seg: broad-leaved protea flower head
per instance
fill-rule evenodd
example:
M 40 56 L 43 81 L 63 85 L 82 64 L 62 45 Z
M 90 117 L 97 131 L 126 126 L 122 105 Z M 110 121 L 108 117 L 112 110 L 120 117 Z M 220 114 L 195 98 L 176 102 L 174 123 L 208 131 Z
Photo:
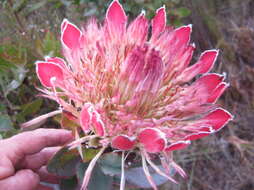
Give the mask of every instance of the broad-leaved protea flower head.
M 195 64 L 189 65 L 196 45 L 190 43 L 191 25 L 184 26 L 175 29 L 166 25 L 166 14 L 165 7 L 159 8 L 150 23 L 143 12 L 133 21 L 128 24 L 126 15 L 121 5 L 117 0 L 113 0 L 107 11 L 104 23 L 100 26 L 94 18 L 90 20 L 84 28 L 80 29 L 66 19 L 61 24 L 61 41 L 63 48 L 64 59 L 56 57 L 47 57 L 45 61 L 36 61 L 37 74 L 44 88 L 42 91 L 45 96 L 58 102 L 62 111 L 81 127 L 79 133 L 83 137 L 75 141 L 72 145 L 75 146 L 80 143 L 95 137 L 99 139 L 98 144 L 102 149 L 91 162 L 84 179 L 83 188 L 86 188 L 91 170 L 96 161 L 106 148 L 111 146 L 112 150 L 129 151 L 136 151 L 142 156 L 144 172 L 153 188 L 157 189 L 147 167 L 147 163 L 161 175 L 173 181 L 166 171 L 169 165 L 173 166 L 181 175 L 185 175 L 181 168 L 172 161 L 172 151 L 182 149 L 190 145 L 191 141 L 202 138 L 220 130 L 232 118 L 231 114 L 221 108 L 215 103 L 229 85 L 224 82 L 224 75 L 209 72 L 212 68 L 218 55 L 218 50 L 208 50 L 203 53 Z M 165 169 L 161 170 L 151 161 L 150 154 L 158 154 Z

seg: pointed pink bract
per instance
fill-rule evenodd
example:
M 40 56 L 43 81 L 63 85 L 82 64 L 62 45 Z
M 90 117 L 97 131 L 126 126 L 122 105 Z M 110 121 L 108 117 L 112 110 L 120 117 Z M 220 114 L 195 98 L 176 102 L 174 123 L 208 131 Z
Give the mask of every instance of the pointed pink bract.
M 108 9 L 106 14 L 106 18 L 107 22 L 109 22 L 113 24 L 113 26 L 118 27 L 122 25 L 126 24 L 127 18 L 127 17 L 122 6 L 118 1 L 119 0 L 114 0 L 110 5 Z
M 199 70 L 198 74 L 205 73 L 209 72 L 213 66 L 217 58 L 219 51 L 217 50 L 208 50 L 210 51 L 205 51 L 201 56 L 199 59 L 197 64 L 201 65 L 199 66 Z
M 92 123 L 94 127 L 95 131 L 96 134 L 100 136 L 104 136 L 105 135 L 105 131 L 104 124 L 99 115 L 97 112 L 93 112 Z
M 82 128 L 85 133 L 89 132 L 91 129 L 90 124 L 91 126 L 92 112 L 92 107 L 90 105 L 86 104 L 82 109 L 80 115 L 80 123 Z
M 62 34 L 66 26 L 69 22 L 67 19 L 64 19 L 61 24 L 61 32 Z
M 165 6 L 164 6 L 160 8 L 156 11 L 156 14 L 154 18 L 152 20 L 152 38 L 154 38 L 158 37 L 158 35 L 164 31 L 166 26 L 166 15 Z
M 219 108 L 215 110 L 206 116 L 203 120 L 205 120 L 207 124 L 211 125 L 213 129 L 213 130 L 217 131 L 224 127 L 229 121 L 233 119 L 233 116 L 229 113 L 223 109 L 221 108 Z
M 190 37 L 192 30 L 192 25 L 186 25 L 188 26 L 183 26 L 176 29 L 175 32 L 175 41 L 176 39 L 179 47 L 179 48 L 181 47 L 185 47 L 190 41 Z
M 171 144 L 167 147 L 166 146 L 165 151 L 171 151 L 180 150 L 186 148 L 190 143 L 190 141 L 178 141 L 180 142 L 176 142 Z
M 94 109 L 91 103 L 86 103 L 81 111 L 80 118 L 80 123 L 82 128 L 85 133 L 89 132 L 91 129 L 91 124 L 94 128 L 94 130 L 96 134 L 100 136 L 104 136 L 105 132 L 104 128 L 104 124 L 100 117 L 100 115 Z
M 216 88 L 217 89 L 214 89 L 207 101 L 209 103 L 215 103 L 220 96 L 222 95 L 229 85 L 230 84 L 228 84 L 224 82 L 220 83 Z
M 46 87 L 52 87 L 53 85 L 51 80 L 53 79 L 55 80 L 54 83 L 56 84 L 64 80 L 63 72 L 62 68 L 57 65 L 53 63 L 43 62 L 36 62 L 36 67 L 37 75 L 40 80 L 41 83 Z
M 184 70 L 181 76 L 183 82 L 187 82 L 194 78 L 195 76 L 199 74 L 203 74 L 209 72 L 212 68 L 217 58 L 218 54 L 218 50 L 210 50 L 203 52 L 199 59 L 197 63 L 189 67 Z
M 46 57 L 45 61 L 46 59 L 46 62 L 51 62 L 56 64 L 62 67 L 63 69 L 66 65 L 65 61 L 61 58 L 57 57 Z
M 78 48 L 80 48 L 80 40 L 82 36 L 82 32 L 73 24 L 69 22 L 69 21 L 65 19 L 63 22 L 62 27 L 62 31 L 61 38 L 62 42 L 66 47 L 70 49 L 75 50 Z
M 114 137 L 112 140 L 111 145 L 112 147 L 117 149 L 127 151 L 125 150 L 130 150 L 134 147 L 135 143 L 135 140 L 125 135 L 121 135 Z
M 163 133 L 157 129 L 150 128 L 146 128 L 139 133 L 138 138 L 139 142 L 143 145 L 146 151 L 150 153 L 155 153 L 160 152 L 165 148 L 166 142 L 165 137 Z
M 145 17 L 143 13 L 141 13 L 128 27 L 127 31 L 128 41 L 130 41 L 130 43 L 141 45 L 144 44 L 147 39 L 148 29 L 148 21 Z
M 194 133 L 186 136 L 184 139 L 187 140 L 197 140 L 201 138 L 205 137 L 211 134 L 212 133 L 216 132 L 223 128 L 231 119 L 232 121 L 233 116 L 222 108 L 218 108 L 216 109 L 207 115 L 199 121 L 196 122 L 200 125 L 208 126 L 210 127 L 204 127 L 199 129 L 199 132 Z
M 220 75 L 215 73 L 210 73 L 206 75 L 204 75 L 195 82 L 195 84 L 197 87 L 200 86 L 205 86 L 208 92 L 210 93 L 223 81 L 224 77 L 224 75 Z

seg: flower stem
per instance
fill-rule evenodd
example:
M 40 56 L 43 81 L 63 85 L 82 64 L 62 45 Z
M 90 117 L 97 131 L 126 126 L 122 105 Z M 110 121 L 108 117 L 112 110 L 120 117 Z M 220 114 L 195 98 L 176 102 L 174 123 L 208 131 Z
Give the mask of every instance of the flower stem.
M 122 152 L 121 168 L 121 177 L 120 190 L 124 190 L 125 188 L 125 170 L 124 172 L 125 159 L 124 155 L 125 151 Z

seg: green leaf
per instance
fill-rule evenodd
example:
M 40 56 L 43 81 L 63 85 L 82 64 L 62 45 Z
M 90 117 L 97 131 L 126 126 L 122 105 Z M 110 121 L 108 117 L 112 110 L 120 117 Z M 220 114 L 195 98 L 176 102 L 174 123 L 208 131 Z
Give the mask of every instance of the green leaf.
M 98 162 L 99 163 L 104 174 L 112 176 L 121 174 L 121 158 L 118 154 L 114 153 L 109 153 L 102 155 Z
M 0 112 L 5 112 L 6 110 L 6 106 L 4 104 L 0 104 Z
M 3 73 L 1 72 L 4 72 L 10 69 L 11 68 L 15 68 L 15 66 L 14 65 L 9 63 L 0 57 L 0 71 L 2 76 Z
M 1 93 L 6 97 L 10 92 L 15 90 L 22 84 L 24 79 L 26 75 L 27 70 L 26 70 L 24 65 L 19 65 L 15 62 L 8 62 L 7 60 L 3 59 L 4 55 L 1 55 L 1 46 L 0 49 L 0 90 L 2 91 Z M 7 55 L 10 57 L 13 55 Z M 18 54 L 18 52 L 15 53 Z
M 24 48 L 23 44 L 20 43 L 22 42 L 19 42 L 15 43 L 10 43 L 0 44 L 0 62 L 7 63 L 9 68 L 21 64 L 23 65 L 26 64 L 27 60 L 27 50 L 28 49 Z
M 55 155 L 49 162 L 47 168 L 49 172 L 55 174 L 59 176 L 71 176 L 75 175 L 75 170 L 76 166 L 81 160 L 82 159 L 78 156 L 76 151 L 74 150 L 69 151 L 67 147 L 64 147 L 58 151 Z
M 177 15 L 182 18 L 185 17 L 189 16 L 191 14 L 191 10 L 190 10 L 186 8 L 182 7 L 180 8 L 179 8 L 175 10 Z
M 61 115 L 60 123 L 62 128 L 70 130 L 75 131 L 77 127 L 81 126 L 78 124 L 73 120 L 71 120 L 71 117 L 75 117 L 73 116 L 72 116 L 68 113 L 63 112 Z
M 34 114 L 39 111 L 43 102 L 43 100 L 41 99 L 37 99 L 33 101 L 22 106 L 21 105 L 23 116 L 31 115 Z
M 88 149 L 86 148 L 82 150 L 83 152 L 84 161 L 83 159 L 84 162 L 88 162 L 93 159 L 96 154 L 101 150 L 97 149 Z
M 40 110 L 41 106 L 43 102 L 43 100 L 41 99 L 37 99 L 33 101 L 23 105 L 21 107 L 22 110 L 16 117 L 19 122 L 24 122 L 24 118 L 27 116 L 33 115 Z
M 42 47 L 43 53 L 44 55 L 55 56 L 61 56 L 60 49 L 61 51 L 61 45 L 59 41 L 52 32 L 47 32 L 44 39 L 43 39 L 42 43 Z
M 71 6 L 72 2 L 71 2 L 68 0 L 61 0 L 61 3 L 67 7 Z
M 42 7 L 46 5 L 47 1 L 48 0 L 43 0 L 45 1 L 40 1 L 36 3 L 30 5 L 30 7 L 27 12 L 26 14 L 28 15 L 29 14 L 34 11 L 36 11 L 36 10 L 41 8 Z
M 92 172 L 91 177 L 89 181 L 88 189 L 91 190 L 102 190 L 100 189 L 107 190 L 112 190 L 112 188 L 113 178 L 104 174 L 101 169 L 98 165 L 95 165 L 95 166 Z M 79 163 L 77 167 L 77 176 L 80 184 L 82 184 L 82 183 L 86 169 L 87 169 L 89 163 Z
M 7 78 L 6 84 L 7 83 L 9 84 L 5 85 L 3 91 L 4 89 L 4 95 L 6 96 L 12 91 L 16 89 L 22 84 L 27 72 L 24 67 L 25 66 L 18 66 L 15 68 L 11 69 L 11 71 L 12 77 L 10 78 L 15 78 L 14 79 L 10 81 L 9 82 Z
M 9 131 L 13 129 L 13 125 L 10 118 L 7 114 L 2 114 L 4 115 L 0 115 L 0 132 L 5 132 Z
M 145 175 L 142 167 L 138 167 L 136 168 L 132 168 L 125 170 L 125 174 L 126 180 L 127 182 L 136 186 L 140 188 L 151 188 L 151 186 L 147 179 Z M 149 168 L 150 173 L 154 181 L 157 186 L 161 185 L 167 182 L 168 180 L 168 179 L 156 173 L 153 169 Z M 162 166 L 158 166 L 159 168 L 163 170 L 163 168 Z M 174 173 L 172 169 L 171 175 L 172 177 Z
M 175 19 L 173 23 L 174 26 L 178 27 L 182 26 L 182 22 L 178 19 Z
M 76 177 L 76 176 L 71 177 L 73 178 L 67 179 L 61 179 L 60 183 L 59 186 L 60 184 L 60 189 L 63 190 L 72 190 L 76 189 L 78 185 L 78 181 Z
M 14 5 L 12 7 L 12 11 L 14 12 L 18 12 L 22 10 L 25 6 L 27 2 L 27 0 L 18 0 L 20 1 L 15 1 Z

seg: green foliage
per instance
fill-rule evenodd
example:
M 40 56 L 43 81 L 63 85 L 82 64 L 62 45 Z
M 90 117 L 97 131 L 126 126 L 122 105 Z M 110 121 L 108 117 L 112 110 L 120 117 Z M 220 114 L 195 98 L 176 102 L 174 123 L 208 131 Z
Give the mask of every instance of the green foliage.
M 70 190 L 74 188 L 73 187 L 77 186 L 77 182 L 82 185 L 82 179 L 83 181 L 84 174 L 89 164 L 89 162 L 82 162 L 79 156 L 75 150 L 69 151 L 67 147 L 62 147 L 64 148 L 60 149 L 50 161 L 48 165 L 48 171 L 57 175 L 62 176 L 72 176 L 76 175 L 78 179 L 78 182 L 75 177 L 68 179 L 61 180 L 60 186 L 63 187 L 62 189 Z M 109 164 L 110 162 L 110 166 L 114 167 L 112 161 L 108 161 L 112 158 L 115 160 L 113 157 L 108 157 L 111 155 L 107 155 L 100 163 L 96 165 L 94 170 L 93 170 L 91 179 L 89 185 L 89 189 L 95 189 L 93 190 L 100 189 L 109 189 L 112 185 L 113 180 L 112 175 L 107 175 L 102 172 L 102 167 L 106 168 L 110 171 L 112 171 L 113 170 L 109 168 Z M 83 156 L 87 158 L 88 157 L 87 153 Z M 92 157 L 97 153 L 93 152 Z M 88 154 L 91 154 L 91 152 L 89 153 Z M 100 183 L 97 182 L 100 181 Z
M 1 95 L 2 93 L 5 98 L 12 91 L 16 90 L 22 83 L 26 75 L 25 65 L 26 63 L 26 54 L 27 56 L 26 50 L 19 45 L 18 46 L 10 44 L 0 44 L 0 89 Z
M 41 8 L 46 5 L 47 1 L 48 0 L 41 0 L 43 1 L 35 2 L 31 3 L 29 6 L 28 10 L 26 14 L 32 13 L 33 12 Z
M 60 48 L 60 40 L 56 38 L 56 37 L 52 32 L 48 31 L 47 31 L 43 39 L 37 38 L 36 43 L 36 47 L 37 51 L 41 56 L 42 57 L 46 56 L 44 55 L 51 56 L 56 56 L 61 57 Z
M 83 155 L 83 162 L 88 162 L 92 160 L 93 158 L 99 151 L 98 149 L 90 149 L 84 148 L 82 149 Z
M 166 6 L 167 14 L 169 21 L 170 24 L 173 25 L 172 24 L 176 26 L 181 25 L 182 21 L 185 17 L 189 16 L 191 12 L 187 7 L 184 7 L 184 5 L 181 0 L 174 0 L 170 1 L 158 0 L 155 1 L 151 0 L 136 0 L 128 1 L 120 0 L 127 14 L 130 18 L 131 21 L 134 17 L 135 17 L 140 14 L 141 10 L 145 10 L 147 18 L 151 19 L 154 15 L 157 9 L 164 5 Z M 111 2 L 111 0 L 106 1 L 106 4 L 104 1 L 96 0 L 72 0 L 72 3 L 77 6 L 79 6 L 78 10 L 84 13 L 82 14 L 86 17 L 95 16 L 103 20 L 105 14 L 108 7 Z
M 112 176 L 116 175 L 120 175 L 121 173 L 121 158 L 118 154 L 114 153 L 106 153 L 108 154 L 104 154 L 100 159 L 99 162 L 101 166 L 101 169 L 104 174 Z
M 8 94 L 13 91 L 17 89 L 22 83 L 26 75 L 26 71 L 23 66 L 15 66 L 14 68 L 6 69 L 9 72 L 1 72 L 0 77 L 0 88 L 1 92 L 5 98 Z
M 130 168 L 125 171 L 126 179 L 127 182 L 140 188 L 151 188 L 151 186 L 146 177 L 144 174 L 143 168 L 141 167 L 137 167 L 133 168 Z M 154 170 L 151 169 L 149 170 L 152 177 L 153 178 L 156 185 L 159 186 L 167 182 L 168 180 L 168 179 L 156 173 Z M 162 166 L 158 166 L 162 169 L 163 169 Z
M 60 123 L 62 128 L 65 129 L 70 130 L 74 132 L 76 131 L 77 127 L 79 127 L 79 125 L 74 121 L 69 119 L 68 115 L 66 114 L 68 113 L 64 113 L 60 115 L 55 117 L 54 119 L 59 123 Z
M 76 176 L 73 176 L 73 177 L 66 179 L 61 179 L 60 184 L 60 189 L 63 190 L 73 190 L 77 188 L 78 184 L 78 182 Z
M 88 189 L 91 190 L 100 190 L 98 189 L 111 190 L 112 188 L 113 178 L 110 176 L 104 174 L 101 169 L 99 165 L 97 164 L 93 170 L 92 173 L 91 177 L 89 181 Z M 80 163 L 77 167 L 77 176 L 80 184 L 82 184 L 82 183 L 86 169 L 87 169 L 88 165 L 87 163 Z
M 80 162 L 80 158 L 75 151 L 70 151 L 69 152 L 68 147 L 62 147 L 64 148 L 60 149 L 50 161 L 48 164 L 47 168 L 49 172 L 55 174 L 59 176 L 73 176 L 75 175 L 75 171 L 76 165 Z
M 120 180 L 121 172 L 121 156 L 120 156 L 116 153 L 107 153 L 103 155 L 102 155 L 98 162 L 98 164 L 100 167 L 102 172 L 107 175 L 111 176 L 115 176 L 115 178 L 118 182 Z M 125 169 L 125 174 L 126 180 L 129 184 L 133 186 L 133 185 L 140 188 L 151 188 L 150 184 L 147 180 L 145 175 L 144 174 L 143 168 L 140 163 L 135 163 Z M 150 168 L 150 172 L 155 182 L 158 186 L 163 184 L 169 180 L 165 178 L 156 173 L 155 171 Z M 174 173 L 173 169 L 170 174 L 171 175 L 175 174 Z M 160 168 L 163 170 L 162 166 L 157 166 Z
M 21 110 L 21 112 L 19 112 L 16 116 L 16 118 L 19 123 L 24 122 L 25 122 L 25 120 L 26 116 L 30 116 L 33 115 L 39 111 L 42 105 L 43 101 L 42 99 L 38 99 L 33 101 L 32 101 L 28 103 L 24 104 L 20 106 Z
M 60 42 L 57 38 L 57 34 L 51 31 L 47 28 L 43 28 L 42 30 L 36 29 L 36 27 L 40 28 L 42 26 L 31 27 L 33 24 L 26 15 L 42 8 L 50 2 L 46 0 L 38 2 L 32 2 L 25 0 L 21 1 L 2 1 L 0 8 L 0 18 L 1 28 L 5 29 L 1 31 L 0 40 L 0 101 L 5 105 L 5 109 L 0 112 L 0 114 L 5 114 L 12 126 L 19 130 L 19 124 L 33 118 L 35 116 L 52 110 L 52 106 L 48 105 L 45 106 L 43 100 L 37 98 L 36 95 L 38 92 L 34 87 L 38 81 L 34 71 L 35 71 L 34 62 L 37 60 L 42 60 L 45 55 L 54 56 L 60 56 Z M 10 39 L 10 33 L 12 34 Z
M 6 114 L 2 114 L 4 115 L 0 115 L 0 132 L 5 132 L 13 129 L 13 126 L 9 116 Z

